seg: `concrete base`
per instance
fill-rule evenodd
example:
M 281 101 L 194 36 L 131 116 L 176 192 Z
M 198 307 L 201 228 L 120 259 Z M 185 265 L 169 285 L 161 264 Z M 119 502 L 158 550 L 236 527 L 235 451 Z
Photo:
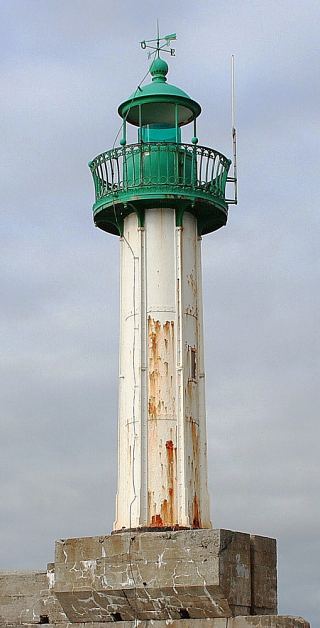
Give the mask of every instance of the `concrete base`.
M 45 623 L 53 628 L 70 628 L 70 622 L 81 628 L 103 628 L 106 622 L 116 622 L 119 628 L 149 627 L 196 628 L 310 628 L 309 623 L 299 617 L 277 616 L 276 542 L 272 539 L 224 530 L 189 530 L 174 532 L 127 532 L 114 535 L 65 540 L 56 542 L 56 562 L 48 566 L 48 572 L 0 573 L 0 627 L 15 628 L 22 626 L 26 628 Z
M 0 573 L 0 626 L 14 626 L 24 624 L 38 624 L 49 621 L 53 624 L 60 624 L 67 621 L 67 618 L 54 594 L 50 585 L 52 578 L 51 566 L 48 571 L 38 572 L 22 572 Z
M 128 532 L 102 537 L 92 537 L 64 540 L 56 543 L 54 592 L 70 622 L 95 622 L 165 620 L 224 618 L 238 616 L 277 614 L 276 540 L 225 530 L 182 530 L 174 531 L 133 533 Z

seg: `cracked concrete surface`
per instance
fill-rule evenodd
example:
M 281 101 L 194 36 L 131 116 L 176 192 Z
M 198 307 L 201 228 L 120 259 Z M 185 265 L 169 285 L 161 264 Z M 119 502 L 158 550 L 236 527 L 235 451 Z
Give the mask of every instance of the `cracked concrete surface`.
M 123 620 L 132 621 L 137 617 L 140 621 L 153 620 L 171 621 L 189 618 L 195 619 L 226 618 L 237 615 L 253 615 L 252 580 L 252 542 L 249 534 L 220 530 L 188 530 L 175 531 L 131 533 L 125 532 L 104 537 L 95 537 L 58 541 L 56 547 L 54 592 L 71 622 L 87 621 L 98 622 L 114 621 L 115 614 Z M 260 594 L 259 601 L 262 613 L 277 612 L 276 574 L 276 545 L 274 540 L 254 536 L 255 556 L 262 561 L 260 566 L 262 570 L 268 569 L 268 583 L 261 592 L 258 584 L 255 588 L 256 594 Z
M 50 579 L 52 583 L 52 566 L 49 566 L 48 571 L 38 572 L 24 572 L 0 573 L 0 625 L 40 624 L 40 617 L 48 617 L 52 623 L 60 624 L 68 620 L 50 586 Z
M 49 564 L 47 573 L 39 572 L 0 574 L 0 627 L 17 628 L 22 625 L 26 628 L 42 623 L 55 628 L 68 628 L 74 624 L 79 628 L 101 628 L 107 622 L 116 622 L 119 628 L 149 627 L 196 628 L 310 628 L 308 622 L 298 617 L 277 616 L 276 544 L 274 539 L 224 530 L 187 530 L 171 532 L 125 532 L 106 536 L 71 539 L 57 541 L 55 563 Z

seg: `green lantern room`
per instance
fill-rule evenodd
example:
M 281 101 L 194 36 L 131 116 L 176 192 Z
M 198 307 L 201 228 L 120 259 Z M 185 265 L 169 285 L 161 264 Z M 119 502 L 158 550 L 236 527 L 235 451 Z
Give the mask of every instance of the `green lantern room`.
M 176 225 L 182 226 L 184 212 L 189 211 L 197 217 L 199 236 L 211 232 L 225 225 L 227 220 L 228 206 L 225 193 L 231 161 L 217 150 L 199 144 L 197 136 L 197 119 L 201 112 L 201 106 L 185 92 L 167 81 L 168 63 L 160 57 L 159 39 L 149 71 L 152 80 L 144 85 L 139 85 L 132 95 L 119 105 L 118 112 L 123 121 L 120 146 L 99 155 L 89 163 L 94 182 L 96 198 L 93 208 L 94 222 L 99 228 L 114 234 L 121 235 L 124 217 L 136 211 L 140 226 L 143 226 L 145 207 L 169 207 L 176 212 Z M 136 143 L 127 144 L 127 126 L 136 127 Z M 181 128 L 190 125 L 190 143 L 181 143 Z

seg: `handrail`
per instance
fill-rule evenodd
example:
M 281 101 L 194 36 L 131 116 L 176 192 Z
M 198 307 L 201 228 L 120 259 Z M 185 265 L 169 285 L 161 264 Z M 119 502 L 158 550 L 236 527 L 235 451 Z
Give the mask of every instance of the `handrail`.
M 194 193 L 201 192 L 225 201 L 225 189 L 231 161 L 218 151 L 204 146 L 182 143 L 151 142 L 120 146 L 99 155 L 88 164 L 93 175 L 96 197 L 96 202 L 110 195 L 114 197 L 124 192 L 134 191 L 137 195 L 139 189 L 145 188 L 149 189 L 153 187 L 161 194 L 170 192 L 183 194 L 183 189 L 192 189 Z

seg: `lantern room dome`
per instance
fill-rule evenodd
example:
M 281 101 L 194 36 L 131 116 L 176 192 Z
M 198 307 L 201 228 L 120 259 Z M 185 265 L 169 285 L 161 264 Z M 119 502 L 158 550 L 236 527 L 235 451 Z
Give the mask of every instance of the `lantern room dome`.
M 131 96 L 119 106 L 118 111 L 119 115 L 129 123 L 138 126 L 149 124 L 162 124 L 174 127 L 176 122 L 180 126 L 188 124 L 198 117 L 201 111 L 200 105 L 181 89 L 168 83 L 166 77 L 168 70 L 168 65 L 165 60 L 158 57 L 153 60 L 149 70 L 152 77 L 152 82 L 141 87 L 139 86 Z

